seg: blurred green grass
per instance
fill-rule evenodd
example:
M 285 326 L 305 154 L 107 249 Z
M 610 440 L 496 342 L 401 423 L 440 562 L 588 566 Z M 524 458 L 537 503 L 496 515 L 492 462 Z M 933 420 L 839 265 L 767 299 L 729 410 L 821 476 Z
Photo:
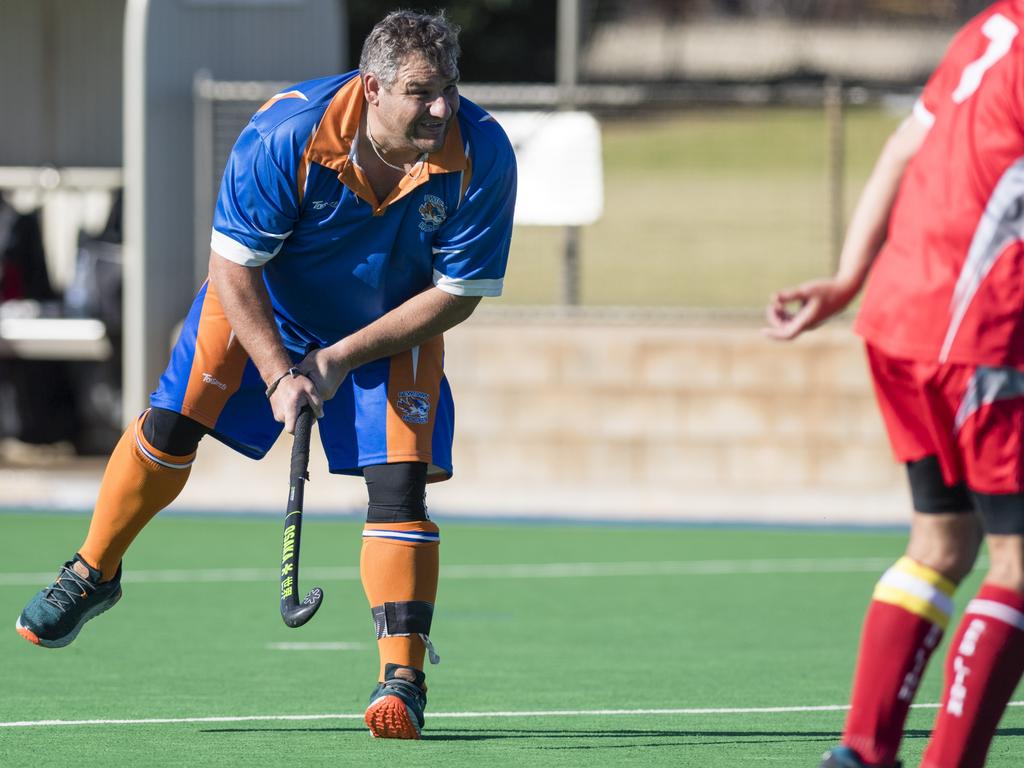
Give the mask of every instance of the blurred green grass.
M 581 300 L 587 306 L 621 305 L 738 309 L 760 309 L 770 291 L 832 270 L 829 227 L 828 127 L 823 109 L 760 107 L 698 110 L 653 116 L 602 120 L 605 207 L 602 219 L 581 231 Z M 514 233 L 504 304 L 557 304 L 561 298 L 563 228 L 518 227 Z M 850 107 L 845 114 L 844 206 L 849 214 L 886 138 L 905 115 L 878 107 Z

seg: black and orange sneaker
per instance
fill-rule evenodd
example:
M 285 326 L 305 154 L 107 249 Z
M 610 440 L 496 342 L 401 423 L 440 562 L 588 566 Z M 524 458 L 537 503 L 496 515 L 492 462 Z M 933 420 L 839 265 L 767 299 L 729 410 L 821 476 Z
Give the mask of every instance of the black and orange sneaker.
M 364 719 L 372 735 L 376 738 L 409 739 L 419 739 L 424 725 L 424 710 L 427 702 L 424 673 L 413 668 L 394 664 L 385 664 L 385 681 L 378 684 L 371 695 Z
M 114 578 L 107 582 L 100 582 L 102 573 L 91 567 L 77 553 L 73 559 L 62 566 L 55 582 L 38 593 L 29 601 L 16 622 L 16 630 L 25 639 L 37 645 L 49 648 L 64 647 L 72 642 L 86 622 L 111 608 L 122 597 L 120 565 Z

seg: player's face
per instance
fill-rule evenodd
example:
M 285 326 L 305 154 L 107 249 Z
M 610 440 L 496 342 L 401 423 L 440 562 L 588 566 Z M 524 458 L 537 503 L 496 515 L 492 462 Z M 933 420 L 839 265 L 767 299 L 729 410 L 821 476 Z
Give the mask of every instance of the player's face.
M 422 57 L 413 55 L 399 69 L 394 84 L 389 88 L 380 87 L 377 91 L 377 118 L 383 128 L 382 135 L 373 134 L 376 140 L 391 149 L 430 153 L 437 152 L 443 147 L 448 130 L 459 108 L 458 73 L 442 71 Z

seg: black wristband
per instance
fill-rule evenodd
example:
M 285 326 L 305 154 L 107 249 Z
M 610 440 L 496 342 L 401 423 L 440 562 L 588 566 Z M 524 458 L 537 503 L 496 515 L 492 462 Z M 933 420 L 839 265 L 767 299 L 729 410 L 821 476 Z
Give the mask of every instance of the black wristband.
M 269 400 L 277 389 L 280 383 L 286 376 L 291 375 L 293 378 L 298 376 L 305 375 L 298 368 L 293 366 L 283 373 L 268 386 L 265 394 Z

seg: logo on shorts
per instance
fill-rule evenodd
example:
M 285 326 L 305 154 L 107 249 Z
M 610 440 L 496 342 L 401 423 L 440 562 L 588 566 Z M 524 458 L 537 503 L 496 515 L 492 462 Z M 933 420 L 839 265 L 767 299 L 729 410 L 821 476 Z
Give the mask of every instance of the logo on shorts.
M 402 420 L 408 423 L 419 424 L 427 423 L 430 410 L 430 395 L 424 392 L 407 390 L 399 392 L 396 403 L 396 407 Z
M 227 390 L 227 385 L 221 382 L 209 373 L 203 373 L 202 378 L 203 382 L 207 384 L 211 384 L 217 387 L 222 390 Z
M 425 232 L 432 232 L 437 230 L 445 220 L 447 215 L 444 202 L 436 196 L 429 194 L 425 196 L 424 201 L 418 209 L 422 219 L 419 228 Z

